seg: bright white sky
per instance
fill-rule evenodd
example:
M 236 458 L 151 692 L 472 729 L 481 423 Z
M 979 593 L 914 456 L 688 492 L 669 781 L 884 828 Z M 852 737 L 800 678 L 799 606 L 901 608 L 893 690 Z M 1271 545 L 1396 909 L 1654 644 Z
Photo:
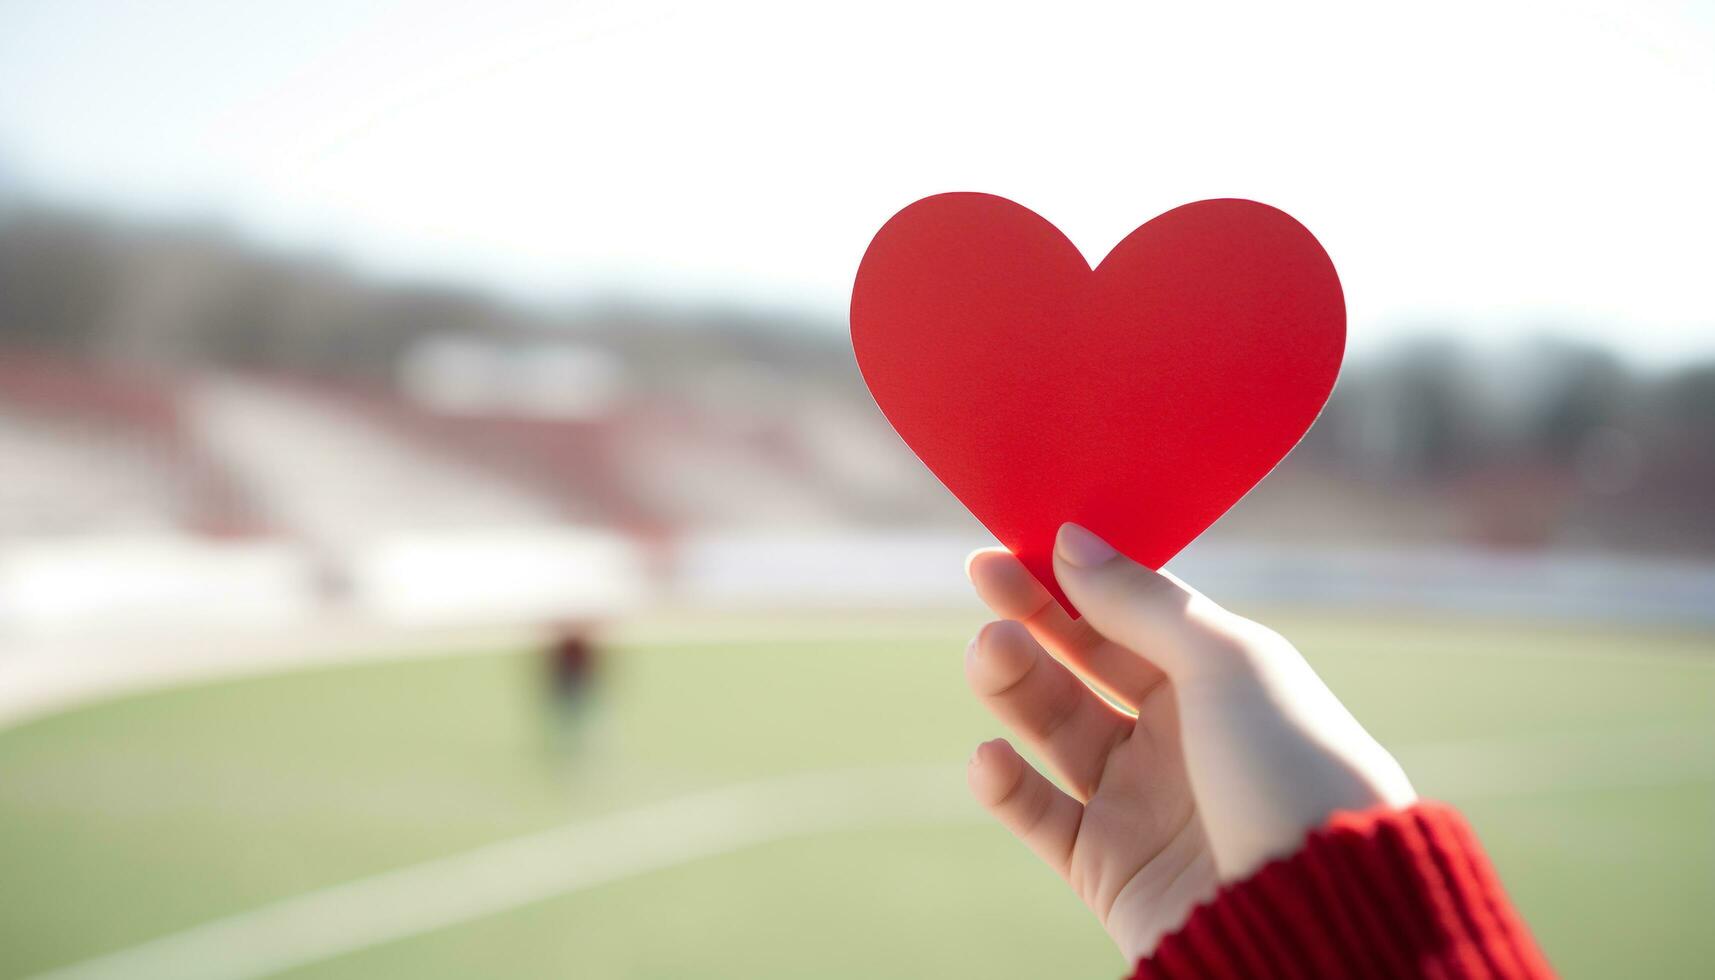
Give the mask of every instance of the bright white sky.
M 999 3 L 733 3 L 482 0 L 466 3 L 0 0 L 0 171 L 35 193 L 140 213 L 217 216 L 261 240 L 336 252 L 372 269 L 485 283 L 528 297 L 578 296 L 618 287 L 676 300 L 718 299 L 811 309 L 841 319 L 857 262 L 871 234 L 894 210 L 927 193 L 966 188 L 1009 195 L 1055 221 L 1094 260 L 1143 219 L 1191 199 L 1244 195 L 1288 209 L 1320 236 L 1343 275 L 1359 349 L 1432 323 L 1499 340 L 1550 328 L 1602 339 L 1655 364 L 1715 352 L 1715 9 L 1707 0 L 1453 0 L 1429 4 L 1036 3 L 1016 10 Z

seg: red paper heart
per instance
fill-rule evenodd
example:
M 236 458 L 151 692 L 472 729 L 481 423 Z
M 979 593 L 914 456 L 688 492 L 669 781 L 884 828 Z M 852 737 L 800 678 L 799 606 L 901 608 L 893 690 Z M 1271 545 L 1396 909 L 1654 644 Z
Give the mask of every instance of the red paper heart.
M 1142 564 L 1158 569 L 1249 491 L 1301 439 L 1330 394 L 1345 350 L 1343 295 L 1332 262 L 1310 233 L 1286 213 L 1259 203 L 1230 199 L 1195 202 L 1162 214 L 1128 235 L 1094 270 L 1055 226 L 1018 204 L 986 193 L 950 193 L 922 199 L 899 212 L 876 234 L 858 269 L 851 306 L 852 337 L 860 369 L 877 403 L 907 444 L 963 504 L 1071 610 L 1052 573 L 1055 531 L 1066 520 L 1084 525 Z

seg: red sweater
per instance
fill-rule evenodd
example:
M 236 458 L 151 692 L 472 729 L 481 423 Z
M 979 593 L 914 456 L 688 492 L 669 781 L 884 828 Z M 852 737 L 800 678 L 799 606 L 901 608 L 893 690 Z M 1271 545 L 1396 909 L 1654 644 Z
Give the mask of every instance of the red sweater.
M 1312 833 L 1297 854 L 1271 863 L 1245 880 L 1225 886 L 1139 964 L 1131 980 L 1208 980 L 1212 978 L 1454 978 L 1530 980 L 1553 977 L 1552 970 L 1512 907 L 1469 826 L 1454 809 L 1426 801 L 1405 809 L 1338 814 L 1327 826 Z

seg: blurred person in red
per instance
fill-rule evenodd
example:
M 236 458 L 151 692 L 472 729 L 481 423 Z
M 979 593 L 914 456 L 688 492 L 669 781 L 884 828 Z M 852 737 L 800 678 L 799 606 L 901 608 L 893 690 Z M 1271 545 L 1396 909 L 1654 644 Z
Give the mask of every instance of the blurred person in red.
M 582 731 L 588 727 L 599 676 L 599 649 L 595 639 L 596 630 L 593 624 L 585 621 L 570 621 L 555 625 L 544 648 L 544 679 L 547 691 L 551 749 L 560 757 L 576 751 Z

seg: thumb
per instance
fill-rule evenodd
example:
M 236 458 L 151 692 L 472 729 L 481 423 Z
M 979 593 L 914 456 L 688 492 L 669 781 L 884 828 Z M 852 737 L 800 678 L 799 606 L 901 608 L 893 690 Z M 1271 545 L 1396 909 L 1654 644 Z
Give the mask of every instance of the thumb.
M 1338 810 L 1361 810 L 1380 804 L 1404 806 L 1416 796 L 1398 763 L 1364 730 L 1289 643 L 1265 627 L 1230 613 L 1170 576 L 1134 563 L 1087 529 L 1065 523 L 1057 535 L 1053 568 L 1062 588 L 1094 628 L 1109 639 L 1154 662 L 1173 683 L 1189 780 L 1222 881 L 1236 880 L 1301 845 L 1305 835 Z
M 1189 659 L 1187 651 L 1232 639 L 1225 623 L 1231 614 L 1171 576 L 1134 562 L 1091 531 L 1075 523 L 1065 523 L 1057 533 L 1052 566 L 1060 586 L 1090 624 L 1104 636 L 1152 661 L 1171 677 L 1185 670 Z

